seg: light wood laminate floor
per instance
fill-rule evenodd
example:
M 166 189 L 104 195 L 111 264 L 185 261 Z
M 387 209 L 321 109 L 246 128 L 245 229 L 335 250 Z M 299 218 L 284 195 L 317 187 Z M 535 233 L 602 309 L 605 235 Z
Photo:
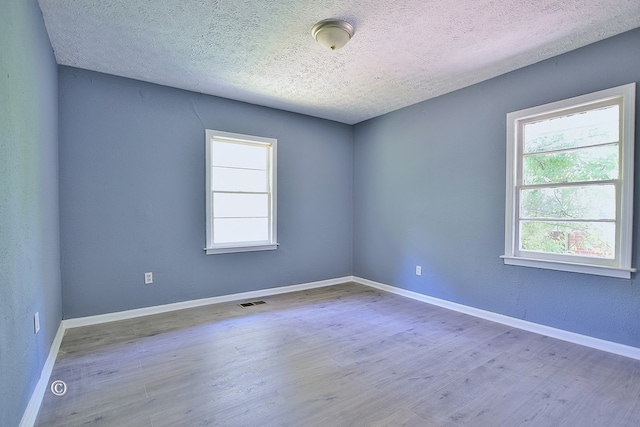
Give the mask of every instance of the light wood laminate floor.
M 59 397 L 47 390 L 36 426 L 70 426 L 93 425 L 116 426 L 393 426 L 640 426 L 640 362 L 471 317 L 356 284 L 347 284 L 263 298 L 266 304 L 242 309 L 234 302 L 67 330 L 50 381 L 64 380 L 69 392 Z

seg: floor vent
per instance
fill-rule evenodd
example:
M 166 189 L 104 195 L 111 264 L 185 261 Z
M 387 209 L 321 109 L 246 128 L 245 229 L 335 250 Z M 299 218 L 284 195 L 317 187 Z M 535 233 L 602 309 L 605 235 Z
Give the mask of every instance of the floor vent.
M 254 301 L 256 302 L 252 302 L 242 303 L 238 304 L 239 306 L 244 308 L 253 306 L 258 305 L 266 304 L 266 302 L 264 301 Z

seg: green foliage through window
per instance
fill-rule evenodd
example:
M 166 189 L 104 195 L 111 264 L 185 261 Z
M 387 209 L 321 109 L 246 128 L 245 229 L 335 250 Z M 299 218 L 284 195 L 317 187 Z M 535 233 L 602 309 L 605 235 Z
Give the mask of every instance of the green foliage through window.
M 523 184 L 519 192 L 520 210 L 520 249 L 524 250 L 605 258 L 615 258 L 616 182 L 619 176 L 619 141 L 618 122 L 619 107 L 616 105 L 533 122 L 523 126 L 524 135 L 522 164 Z

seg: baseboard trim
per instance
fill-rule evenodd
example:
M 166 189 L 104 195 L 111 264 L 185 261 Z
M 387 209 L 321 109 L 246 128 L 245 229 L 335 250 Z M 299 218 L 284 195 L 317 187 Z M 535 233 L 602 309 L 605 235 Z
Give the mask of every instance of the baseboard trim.
M 98 324 L 207 305 L 249 299 L 343 284 L 349 282 L 354 282 L 377 289 L 469 315 L 520 329 L 623 356 L 640 360 L 640 348 L 633 347 L 567 331 L 507 316 L 422 294 L 355 276 L 345 276 L 345 277 L 247 292 L 194 300 L 86 317 L 62 320 L 52 344 L 38 382 L 23 415 L 19 427 L 33 427 L 45 394 L 60 346 L 66 329 Z
M 257 298 L 286 293 L 342 284 L 353 280 L 353 276 L 346 276 L 344 277 L 305 283 L 233 294 L 167 304 L 98 315 L 63 320 L 64 329 L 93 325 L 151 315 L 214 304 Z
M 354 276 L 351 280 L 357 283 L 430 304 L 480 318 L 535 333 L 577 344 L 608 352 L 622 356 L 640 360 L 640 348 L 625 345 L 543 325 L 480 309 L 414 292 L 393 286 Z
M 31 427 L 35 424 L 39 410 L 43 400 L 57 356 L 65 332 L 65 328 L 62 322 L 61 322 L 50 348 L 49 353 L 44 365 L 39 379 L 29 401 L 22 418 L 19 427 Z
M 264 297 L 274 295 L 331 286 L 353 281 L 353 275 L 344 277 L 312 282 L 233 294 L 168 304 L 86 317 L 62 320 L 55 337 L 51 345 L 48 357 L 42 370 L 41 375 L 23 415 L 19 427 L 33 427 L 35 422 L 50 380 L 51 374 L 66 330 L 72 328 L 98 324 L 179 310 L 213 304 Z

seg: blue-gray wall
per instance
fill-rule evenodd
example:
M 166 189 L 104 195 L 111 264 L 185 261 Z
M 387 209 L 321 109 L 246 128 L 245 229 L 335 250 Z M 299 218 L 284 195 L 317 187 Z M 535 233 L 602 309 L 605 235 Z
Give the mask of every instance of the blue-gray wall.
M 17 426 L 38 380 L 61 319 L 60 260 L 59 254 L 58 185 L 57 71 L 55 61 L 39 8 L 36 0 L 5 0 L 0 3 L 0 426 Z M 40 313 L 41 329 L 37 336 L 33 331 L 33 317 L 36 312 Z
M 354 209 L 354 275 L 451 301 L 562 329 L 634 346 L 640 346 L 640 279 L 625 280 L 504 265 L 499 257 L 504 251 L 506 113 L 513 111 L 640 80 L 640 30 L 635 30 L 499 77 L 359 124 L 355 126 Z M 635 243 L 639 241 L 640 170 L 636 170 Z M 423 276 L 415 276 L 415 265 L 422 265 Z M 640 267 L 636 244 L 634 267 Z M 640 132 L 637 119 L 636 142 Z M 639 145 L 635 155 L 640 156 Z
M 352 266 L 352 197 L 353 127 L 334 122 L 84 70 L 60 66 L 59 70 L 61 263 L 62 273 L 63 317 L 71 318 L 327 279 L 350 275 Z M 206 128 L 278 139 L 278 235 L 280 246 L 275 251 L 214 255 L 205 255 L 205 153 L 204 137 Z M 154 272 L 154 284 L 144 285 L 144 272 Z

